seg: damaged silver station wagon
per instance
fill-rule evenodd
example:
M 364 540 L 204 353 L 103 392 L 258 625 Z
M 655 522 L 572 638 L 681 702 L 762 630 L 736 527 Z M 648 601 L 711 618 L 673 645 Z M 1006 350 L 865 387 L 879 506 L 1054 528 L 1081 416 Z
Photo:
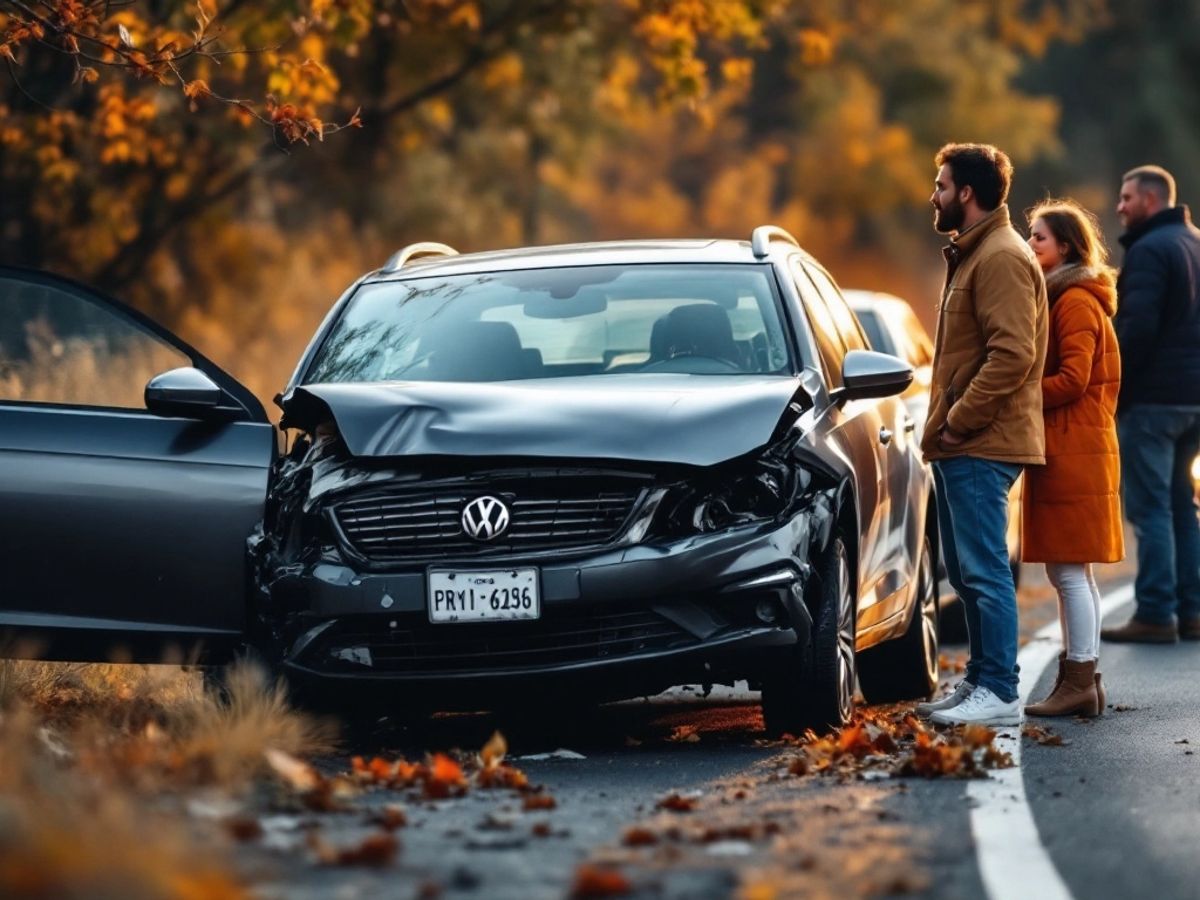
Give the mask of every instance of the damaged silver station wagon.
M 938 678 L 933 487 L 900 395 L 914 375 L 902 360 L 870 351 L 855 318 L 829 275 L 781 229 L 764 225 L 750 239 L 581 244 L 462 255 L 441 244 L 414 244 L 354 284 L 331 310 L 277 401 L 284 412 L 277 432 L 254 397 L 197 352 L 140 314 L 79 285 L 42 273 L 0 268 L 0 556 L 6 576 L 0 619 L 9 650 L 63 659 L 104 659 L 118 647 L 131 659 L 157 660 L 165 645 L 203 646 L 211 663 L 247 645 L 286 676 L 300 696 L 337 707 L 352 696 L 398 708 L 526 706 L 553 694 L 588 701 L 652 694 L 675 684 L 748 682 L 762 691 L 765 720 L 773 732 L 846 721 L 859 685 L 870 701 L 927 696 Z

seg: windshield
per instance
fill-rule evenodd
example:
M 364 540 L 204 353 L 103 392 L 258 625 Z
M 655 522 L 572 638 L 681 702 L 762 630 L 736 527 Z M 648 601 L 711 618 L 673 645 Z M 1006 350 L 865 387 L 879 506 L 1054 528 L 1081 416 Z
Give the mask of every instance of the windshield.
M 640 372 L 707 374 L 784 374 L 793 370 L 773 275 L 768 265 L 690 264 L 553 268 L 422 278 L 362 285 L 324 341 L 304 379 L 305 383 L 407 380 L 481 382 Z

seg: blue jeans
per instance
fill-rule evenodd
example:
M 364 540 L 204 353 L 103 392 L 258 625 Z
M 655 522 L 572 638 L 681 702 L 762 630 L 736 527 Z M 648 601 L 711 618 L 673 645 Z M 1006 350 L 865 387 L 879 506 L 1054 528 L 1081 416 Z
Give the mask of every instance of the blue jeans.
M 1121 455 L 1122 487 L 1125 514 L 1137 537 L 1136 620 L 1156 624 L 1174 624 L 1176 615 L 1181 619 L 1200 617 L 1200 525 L 1190 471 L 1193 460 L 1200 451 L 1200 408 L 1136 404 L 1120 412 L 1117 425 Z
M 965 680 L 988 689 L 1008 703 L 1018 698 L 1017 634 L 1018 626 L 1016 593 L 1009 562 L 1006 538 L 1009 490 L 1021 471 L 1019 465 L 963 456 L 933 462 L 943 557 L 950 582 L 964 603 L 969 641 L 969 655 Z

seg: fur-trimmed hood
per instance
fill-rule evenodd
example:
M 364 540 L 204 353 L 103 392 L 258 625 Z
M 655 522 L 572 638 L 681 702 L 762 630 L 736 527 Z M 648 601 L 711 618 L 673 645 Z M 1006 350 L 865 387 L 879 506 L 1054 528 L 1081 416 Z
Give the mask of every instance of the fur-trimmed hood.
M 1109 318 L 1115 315 L 1117 307 L 1117 295 L 1114 275 L 1110 269 L 1104 268 L 1100 269 L 1074 264 L 1057 269 L 1046 276 L 1046 283 L 1048 299 L 1051 305 L 1068 289 L 1074 287 L 1081 287 L 1096 297 Z

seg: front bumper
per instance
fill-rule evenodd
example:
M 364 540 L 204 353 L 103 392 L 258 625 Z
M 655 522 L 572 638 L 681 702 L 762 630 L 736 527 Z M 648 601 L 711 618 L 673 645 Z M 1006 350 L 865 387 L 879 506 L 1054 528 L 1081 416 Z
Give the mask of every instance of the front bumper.
M 536 621 L 430 624 L 424 566 L 383 573 L 362 573 L 346 565 L 328 561 L 291 569 L 259 583 L 270 584 L 264 606 L 286 671 L 293 680 L 333 691 L 348 683 L 409 688 L 412 696 L 433 702 L 477 703 L 512 696 L 522 683 L 536 684 L 539 692 L 558 691 L 616 697 L 651 694 L 678 683 L 727 683 L 739 678 L 754 680 L 776 657 L 770 650 L 809 641 L 812 620 L 803 600 L 809 575 L 808 556 L 828 517 L 809 510 L 789 520 L 678 540 L 593 552 L 573 558 L 437 561 L 437 568 L 485 569 L 535 565 L 540 571 L 541 617 Z

